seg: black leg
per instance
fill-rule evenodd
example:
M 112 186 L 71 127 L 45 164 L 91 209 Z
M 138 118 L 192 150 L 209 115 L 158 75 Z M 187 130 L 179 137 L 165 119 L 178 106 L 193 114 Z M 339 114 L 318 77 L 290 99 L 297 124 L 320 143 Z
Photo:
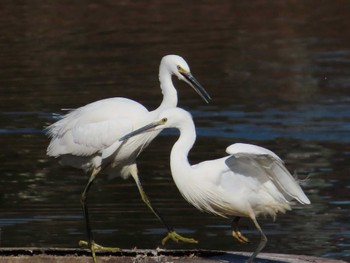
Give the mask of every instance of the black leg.
M 81 196 L 81 202 L 83 210 L 86 227 L 86 229 L 88 240 L 88 246 L 90 247 L 92 255 L 94 262 L 96 262 L 95 250 L 94 243 L 93 234 L 91 229 L 90 220 L 87 203 L 87 194 L 90 189 L 92 184 L 96 177 L 96 176 L 100 170 L 100 168 L 98 168 L 93 170 L 86 186 Z M 82 240 L 79 244 L 83 244 Z
M 261 239 L 257 248 L 250 258 L 245 262 L 247 263 L 252 263 L 256 257 L 261 251 L 265 246 L 267 242 L 267 238 L 263 232 L 255 217 L 256 216 L 252 216 L 251 218 L 256 227 L 260 233 L 261 235 Z

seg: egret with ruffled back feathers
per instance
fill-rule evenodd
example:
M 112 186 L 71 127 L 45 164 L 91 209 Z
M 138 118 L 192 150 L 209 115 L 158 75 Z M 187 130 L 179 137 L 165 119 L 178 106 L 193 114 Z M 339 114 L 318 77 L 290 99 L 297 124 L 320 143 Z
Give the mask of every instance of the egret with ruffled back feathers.
M 195 243 L 194 239 L 186 238 L 179 235 L 169 226 L 165 222 L 158 212 L 153 208 L 141 185 L 138 175 L 136 158 L 160 132 L 160 130 L 137 136 L 125 142 L 118 141 L 122 136 L 147 123 L 154 121 L 161 111 L 170 108 L 176 107 L 178 101 L 177 92 L 172 81 L 172 76 L 174 75 L 188 84 L 208 103 L 211 98 L 205 90 L 191 74 L 189 66 L 182 57 L 175 55 L 169 55 L 162 58 L 159 70 L 159 78 L 163 99 L 159 107 L 152 111 L 148 111 L 143 105 L 130 99 L 118 97 L 105 99 L 97 101 L 71 111 L 58 121 L 47 128 L 47 133 L 51 139 L 50 143 L 47 149 L 47 154 L 60 159 L 61 164 L 81 169 L 91 174 L 87 184 L 81 196 L 81 201 L 85 217 L 88 242 L 83 241 L 79 242 L 90 247 L 95 262 L 95 249 L 104 249 L 94 242 L 89 219 L 88 209 L 86 201 L 88 192 L 97 174 L 101 172 L 114 176 L 119 176 L 126 178 L 131 175 L 136 183 L 143 200 L 160 221 L 164 224 L 168 231 L 168 235 L 163 240 L 163 244 L 170 238 L 177 242 L 181 241 Z
M 238 222 L 241 217 L 247 217 L 251 219 L 261 235 L 260 243 L 247 262 L 252 262 L 261 250 L 265 247 L 267 239 L 256 219 L 260 215 L 269 215 L 275 219 L 278 212 L 284 212 L 291 209 L 291 201 L 295 199 L 302 204 L 310 204 L 309 200 L 297 182 L 285 167 L 283 162 L 274 152 L 255 145 L 239 143 L 230 145 L 226 150 L 229 155 L 222 158 L 202 162 L 191 166 L 188 160 L 188 154 L 194 144 L 196 137 L 195 127 L 191 115 L 187 112 L 179 108 L 172 108 L 162 112 L 157 120 L 123 137 L 121 141 L 128 141 L 135 136 L 169 128 L 177 128 L 180 132 L 179 138 L 173 146 L 171 151 L 170 160 L 171 171 L 175 184 L 184 198 L 199 210 L 223 217 L 234 217 L 232 235 L 241 242 L 247 243 L 248 239 L 238 230 Z

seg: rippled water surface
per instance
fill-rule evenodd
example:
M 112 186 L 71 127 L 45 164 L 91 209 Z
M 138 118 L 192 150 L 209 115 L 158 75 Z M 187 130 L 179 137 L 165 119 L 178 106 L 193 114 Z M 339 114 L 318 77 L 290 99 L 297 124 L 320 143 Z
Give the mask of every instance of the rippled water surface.
M 179 105 L 192 112 L 196 123 L 198 139 L 190 155 L 191 163 L 223 156 L 228 145 L 237 142 L 249 142 L 269 148 L 284 159 L 289 170 L 303 180 L 302 185 L 312 204 L 306 207 L 296 206 L 294 210 L 278 217 L 275 223 L 269 218 L 258 220 L 269 239 L 265 252 L 304 254 L 340 259 L 350 259 L 350 182 L 349 178 L 350 136 L 350 1 L 203 1 L 170 1 L 78 1 L 72 2 L 6 1 L 0 9 L 0 212 L 1 246 L 76 247 L 78 240 L 86 238 L 79 198 L 88 178 L 81 171 L 60 167 L 57 161 L 46 156 L 46 148 L 49 141 L 42 128 L 55 121 L 62 108 L 75 108 L 105 97 L 121 96 L 135 99 L 151 109 L 155 108 L 161 100 L 157 73 L 161 57 L 166 54 L 181 54 L 189 63 L 193 74 L 214 98 L 210 104 L 206 104 L 185 84 L 174 79 L 179 95 Z M 260 236 L 248 220 L 242 220 L 243 232 L 252 240 L 249 245 L 240 245 L 230 237 L 230 220 L 219 218 L 199 212 L 184 201 L 173 183 L 169 168 L 169 152 L 179 133 L 172 130 L 162 133 L 139 158 L 140 175 L 146 191 L 157 209 L 177 231 L 200 241 L 198 245 L 176 244 L 169 242 L 166 247 L 186 249 L 197 248 L 253 251 Z M 111 179 L 101 175 L 88 194 L 95 238 L 100 244 L 125 248 L 153 248 L 158 246 L 166 231 L 141 201 L 133 180 Z

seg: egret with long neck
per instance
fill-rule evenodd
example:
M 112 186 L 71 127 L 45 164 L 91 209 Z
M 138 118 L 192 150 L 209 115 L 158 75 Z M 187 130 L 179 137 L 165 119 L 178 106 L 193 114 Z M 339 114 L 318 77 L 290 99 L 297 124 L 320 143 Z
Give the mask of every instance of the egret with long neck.
M 194 165 L 189 164 L 188 155 L 196 140 L 195 127 L 191 115 L 186 111 L 179 108 L 171 108 L 163 111 L 156 121 L 150 123 L 124 136 L 120 141 L 128 141 L 135 136 L 169 128 L 177 128 L 180 132 L 180 136 L 172 148 L 170 156 L 170 163 L 172 176 L 177 187 L 184 198 L 199 210 L 223 217 L 234 217 L 232 225 L 233 229 L 232 234 L 237 240 L 245 244 L 249 240 L 238 230 L 238 222 L 241 217 L 247 217 L 251 219 L 261 235 L 261 239 L 256 249 L 247 262 L 252 262 L 267 243 L 267 239 L 257 221 L 257 217 L 262 214 L 275 218 L 278 212 L 284 212 L 291 209 L 292 199 L 296 200 L 302 204 L 310 204 L 309 200 L 297 182 L 285 167 L 283 162 L 276 154 L 269 150 L 259 146 L 248 144 L 238 143 L 230 145 L 226 150 L 229 155 L 221 158 L 202 162 Z
M 84 213 L 88 238 L 88 242 L 81 241 L 80 244 L 87 244 L 91 249 L 94 260 L 96 262 L 95 249 L 104 249 L 95 243 L 90 225 L 87 203 L 87 194 L 98 173 L 103 173 L 126 178 L 131 175 L 134 179 L 143 200 L 150 209 L 168 230 L 168 235 L 162 240 L 163 245 L 170 238 L 177 242 L 179 241 L 195 243 L 194 239 L 183 237 L 175 232 L 172 227 L 168 226 L 162 217 L 153 207 L 142 187 L 138 174 L 136 159 L 139 155 L 159 133 L 160 130 L 133 138 L 127 142 L 119 142 L 121 137 L 139 127 L 154 120 L 163 110 L 176 107 L 178 101 L 177 92 L 172 81 L 173 75 L 188 84 L 208 103 L 211 98 L 205 90 L 193 76 L 187 63 L 182 57 L 175 55 L 169 55 L 162 58 L 159 70 L 159 77 L 160 85 L 163 95 L 163 99 L 160 105 L 156 110 L 148 111 L 143 105 L 130 99 L 118 97 L 105 99 L 97 101 L 71 111 L 58 121 L 47 128 L 47 133 L 51 139 L 50 143 L 47 149 L 47 154 L 60 159 L 61 164 L 81 169 L 91 174 L 87 184 L 81 196 L 81 201 Z

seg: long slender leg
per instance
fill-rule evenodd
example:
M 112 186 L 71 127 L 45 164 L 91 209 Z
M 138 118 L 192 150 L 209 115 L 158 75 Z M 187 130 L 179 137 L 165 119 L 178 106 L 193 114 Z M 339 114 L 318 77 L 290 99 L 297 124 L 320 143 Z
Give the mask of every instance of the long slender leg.
M 91 250 L 92 256 L 95 263 L 96 263 L 96 259 L 94 241 L 92 232 L 90 224 L 90 220 L 89 215 L 87 204 L 87 194 L 92 184 L 96 177 L 96 176 L 100 170 L 100 168 L 94 168 L 89 179 L 87 184 L 81 196 L 81 202 L 83 210 L 85 222 L 86 224 L 86 230 L 88 238 L 88 243 L 87 243 Z M 83 241 L 78 242 L 81 245 L 83 245 L 87 242 Z
M 238 224 L 241 217 L 238 216 L 234 218 L 232 222 L 232 236 L 235 238 L 240 242 L 245 244 L 249 243 L 248 237 L 247 239 L 244 235 L 242 235 L 238 228 Z
M 100 172 L 101 168 L 100 167 L 98 168 L 94 168 L 89 179 L 87 184 L 81 196 L 81 202 L 83 210 L 86 225 L 86 229 L 88 238 L 88 241 L 79 241 L 79 245 L 82 246 L 86 246 L 90 247 L 94 263 L 97 263 L 96 258 L 95 251 L 98 249 L 102 250 L 117 251 L 121 249 L 117 248 L 113 248 L 105 247 L 99 245 L 94 242 L 93 234 L 91 229 L 90 220 L 87 203 L 87 194 L 90 189 L 92 184 L 95 179 L 97 174 Z
M 167 236 L 162 240 L 162 245 L 163 245 L 170 239 L 171 239 L 176 242 L 183 241 L 181 242 L 190 243 L 198 243 L 198 241 L 192 238 L 187 238 L 180 235 L 175 232 L 172 227 L 169 226 L 162 217 L 152 205 L 148 197 L 144 191 L 138 176 L 138 170 L 136 164 L 134 164 L 130 166 L 130 172 L 133 177 L 135 181 L 142 199 L 144 202 L 158 219 L 163 225 L 167 228 L 168 232 Z
M 267 238 L 263 232 L 254 215 L 250 217 L 251 218 L 261 235 L 261 239 L 257 248 L 250 258 L 247 261 L 247 263 L 252 263 L 253 261 L 256 257 L 261 251 L 265 246 L 267 242 Z

